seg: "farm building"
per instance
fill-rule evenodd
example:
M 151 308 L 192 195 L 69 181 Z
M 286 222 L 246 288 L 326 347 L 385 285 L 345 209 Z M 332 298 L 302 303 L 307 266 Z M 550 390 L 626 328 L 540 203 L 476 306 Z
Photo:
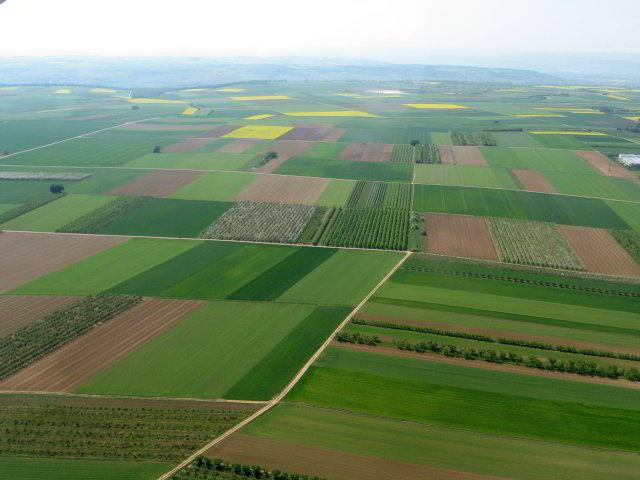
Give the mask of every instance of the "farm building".
M 640 168 L 640 155 L 634 154 L 622 154 L 617 157 L 619 162 L 626 167 L 636 168 Z

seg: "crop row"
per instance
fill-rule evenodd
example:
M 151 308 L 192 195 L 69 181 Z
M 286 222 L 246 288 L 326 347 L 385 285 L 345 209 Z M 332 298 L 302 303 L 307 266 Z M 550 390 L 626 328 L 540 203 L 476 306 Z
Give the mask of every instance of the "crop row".
M 414 154 L 414 147 L 410 145 L 402 144 L 394 145 L 392 152 L 391 158 L 391 162 L 396 163 L 412 163 Z
M 409 225 L 409 211 L 402 209 L 377 209 L 359 208 L 357 209 L 336 209 L 325 230 L 319 242 L 320 244 L 342 247 L 375 248 L 380 249 L 406 250 Z
M 441 159 L 440 150 L 437 145 L 427 144 L 423 145 L 415 145 L 415 163 L 422 164 L 441 164 Z
M 125 216 L 143 205 L 151 201 L 151 197 L 124 197 L 119 197 L 89 213 L 59 228 L 56 232 L 75 233 L 96 233 L 110 225 L 118 221 Z
M 41 319 L 14 332 L 0 339 L 0 379 L 5 378 L 28 365 L 52 351 L 80 336 L 93 327 L 110 319 L 141 301 L 140 297 L 125 295 L 100 295 L 87 297 L 71 305 L 50 313 Z
M 486 132 L 461 132 L 453 131 L 450 135 L 454 145 L 465 146 L 496 146 L 497 142 L 494 136 Z
M 491 218 L 489 223 L 493 237 L 497 244 L 497 249 L 502 261 L 510 263 L 581 271 L 585 269 L 581 261 L 556 226 L 550 223 L 529 221 L 520 221 L 501 218 Z
M 0 215 L 0 224 L 7 222 L 17 217 L 42 206 L 65 195 L 63 194 L 49 194 L 31 200 L 16 207 L 1 214 Z
M 200 234 L 198 238 L 219 239 L 226 239 L 283 243 L 296 243 L 299 239 L 314 213 L 316 207 L 307 205 L 270 203 L 240 202 L 226 212 L 217 220 Z
M 393 341 L 398 349 L 424 353 L 428 352 L 440 354 L 454 358 L 463 358 L 467 360 L 479 360 L 492 363 L 520 365 L 529 368 L 558 372 L 579 374 L 579 375 L 618 379 L 622 378 L 631 381 L 640 381 L 640 369 L 621 367 L 614 365 L 603 366 L 592 362 L 586 362 L 579 360 L 559 360 L 552 358 L 540 358 L 533 356 L 524 356 L 511 352 L 507 352 L 490 349 L 478 349 L 470 347 L 462 347 L 434 342 L 425 342 L 413 343 L 405 340 Z
M 30 180 L 53 181 L 78 181 L 92 176 L 92 174 L 86 173 L 63 173 L 41 172 L 12 172 L 2 171 L 0 174 L 0 180 Z
M 634 258 L 636 262 L 640 263 L 640 232 L 635 231 L 631 230 L 611 230 L 610 233 L 623 248 Z
M 185 480 L 196 479 L 207 480 L 211 479 L 230 480 L 239 480 L 245 478 L 250 478 L 272 480 L 324 480 L 316 476 L 310 477 L 307 475 L 294 473 L 282 472 L 278 470 L 269 470 L 263 467 L 256 465 L 250 465 L 234 463 L 227 463 L 220 459 L 211 459 L 204 457 L 198 457 L 195 461 L 190 464 L 171 477 L 171 480 Z
M 412 192 L 410 184 L 400 183 L 393 183 L 358 181 L 354 187 L 346 203 L 346 208 L 398 208 L 409 209 L 411 202 L 411 198 Z
M 55 400 L 45 403 L 22 405 L 17 399 L 14 403 L 0 404 L 0 428 L 3 433 L 0 443 L 0 455 L 99 458 L 108 459 L 177 461 L 208 442 L 212 438 L 225 431 L 250 413 L 250 410 L 194 409 L 169 408 L 160 410 L 152 407 L 137 407 L 123 408 L 112 406 L 103 406 L 99 408 L 88 408 L 84 406 L 64 406 L 55 404 Z

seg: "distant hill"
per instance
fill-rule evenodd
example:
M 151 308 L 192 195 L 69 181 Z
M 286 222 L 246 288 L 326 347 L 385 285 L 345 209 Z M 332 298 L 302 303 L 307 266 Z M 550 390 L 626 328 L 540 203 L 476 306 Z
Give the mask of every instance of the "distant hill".
M 359 59 L 293 57 L 259 58 L 240 57 L 236 58 L 172 58 L 61 57 L 31 58 L 27 57 L 0 58 L 0 84 L 26 84 L 41 83 L 64 84 L 101 84 L 129 88 L 152 87 L 175 87 L 220 84 L 244 81 L 408 81 L 420 80 L 453 81 L 509 84 L 562 83 L 562 78 L 530 70 L 442 65 L 395 64 Z

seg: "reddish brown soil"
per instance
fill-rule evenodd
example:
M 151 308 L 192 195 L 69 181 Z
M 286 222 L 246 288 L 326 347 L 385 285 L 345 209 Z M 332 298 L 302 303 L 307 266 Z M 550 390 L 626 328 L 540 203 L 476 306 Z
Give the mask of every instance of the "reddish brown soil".
M 300 156 L 304 154 L 311 145 L 312 142 L 301 140 L 295 141 L 297 140 L 283 141 L 277 140 L 266 149 L 259 154 L 263 155 L 270 151 L 278 153 L 278 158 L 270 161 L 258 170 L 260 173 L 271 173 L 292 156 Z
M 251 201 L 296 204 L 314 205 L 330 181 L 322 178 L 314 178 L 283 176 L 275 176 L 261 175 L 244 189 L 235 196 L 235 201 Z
M 71 303 L 79 299 L 75 297 L 44 296 L 0 296 L 0 336 L 18 328 L 29 324 L 51 312 Z
M 455 163 L 459 165 L 474 166 L 488 166 L 488 165 L 479 148 L 472 146 L 455 146 L 451 147 L 453 154 L 455 158 Z
M 153 196 L 161 197 L 170 195 L 196 179 L 202 174 L 202 172 L 174 170 L 176 171 L 155 171 L 147 175 L 136 178 L 125 184 L 109 191 L 108 194 L 113 195 Z
M 387 354 L 410 358 L 414 358 L 441 363 L 456 365 L 472 368 L 478 368 L 537 376 L 584 382 L 586 383 L 601 384 L 634 389 L 640 389 L 640 382 L 634 382 L 623 379 L 619 380 L 597 377 L 593 377 L 574 374 L 541 370 L 516 365 L 502 364 L 498 364 L 475 360 L 470 360 L 448 357 L 443 355 L 428 353 L 419 353 L 401 350 L 391 347 L 373 347 L 362 345 L 356 345 L 334 342 L 332 346 L 340 348 L 345 348 L 376 353 Z
M 525 190 L 534 192 L 553 193 L 556 191 L 551 184 L 547 181 L 541 172 L 524 169 L 512 169 L 513 173 L 523 185 Z
M 23 391 L 69 391 L 101 372 L 155 336 L 177 323 L 185 316 L 201 306 L 204 302 L 155 298 L 148 299 L 99 326 L 92 329 L 87 333 L 22 370 L 0 382 L 0 389 Z
M 412 318 L 360 313 L 357 317 L 364 320 L 394 324 L 433 328 L 445 330 L 486 335 L 496 338 L 506 338 L 531 341 L 548 344 L 573 346 L 578 348 L 619 352 L 620 353 L 638 354 L 638 348 L 624 347 L 602 343 L 588 342 L 580 342 L 569 338 L 561 337 L 524 334 L 506 330 L 498 330 L 498 329 L 463 326 L 457 324 L 425 319 Z M 633 366 L 637 366 L 637 363 L 628 363 Z M 622 360 L 615 360 L 618 362 L 626 362 Z
M 0 288 L 0 292 L 6 291 L 85 258 L 127 241 L 128 237 L 103 237 L 80 235 L 24 233 L 5 232 L 0 234 Z
M 365 480 L 378 479 L 411 480 L 421 479 L 436 480 L 487 480 L 499 478 L 494 477 L 405 463 L 338 450 L 298 444 L 292 444 L 278 440 L 237 433 L 207 451 L 205 455 L 214 458 L 221 458 L 229 462 L 261 465 L 271 470 L 276 469 L 339 480 Z
M 206 131 L 211 130 L 216 126 L 212 125 L 188 125 L 184 124 L 180 125 L 174 124 L 155 124 L 135 123 L 130 124 L 126 124 L 117 128 L 127 130 L 152 131 Z
M 632 172 L 627 170 L 619 164 L 600 153 L 595 151 L 576 151 L 576 155 L 586 161 L 603 175 L 608 176 L 628 178 L 634 179 L 635 177 Z
M 227 153 L 242 153 L 258 144 L 261 140 L 253 139 L 236 139 L 231 142 L 224 145 L 216 150 L 216 152 Z
M 346 133 L 346 129 L 338 128 L 332 128 L 322 140 L 322 141 L 327 142 L 332 142 L 330 143 L 336 142 Z
M 455 164 L 455 160 L 449 146 L 439 146 L 440 155 L 441 159 L 441 164 L 447 165 L 451 165 Z
M 0 395 L 0 405 L 20 403 L 26 405 L 51 405 L 92 407 L 151 408 L 183 408 L 209 410 L 254 410 L 259 408 L 260 404 L 215 401 L 207 400 L 139 398 L 123 397 L 112 397 L 100 395 L 56 394 L 57 393 L 35 394 L 29 393 L 25 394 L 15 393 L 9 395 Z
M 427 235 L 426 239 L 428 252 L 443 255 L 492 260 L 497 261 L 498 257 L 490 232 L 483 218 L 463 215 L 430 214 L 426 216 L 427 226 Z
M 616 241 L 606 230 L 594 228 L 560 225 L 560 229 L 571 246 L 579 256 L 589 272 L 604 274 L 624 276 L 640 276 L 640 266 L 634 260 Z
M 187 153 L 204 146 L 215 141 L 215 138 L 190 138 L 178 142 L 163 148 L 163 152 L 170 153 Z
M 339 157 L 342 160 L 377 162 L 390 162 L 393 145 L 383 144 L 348 144 Z

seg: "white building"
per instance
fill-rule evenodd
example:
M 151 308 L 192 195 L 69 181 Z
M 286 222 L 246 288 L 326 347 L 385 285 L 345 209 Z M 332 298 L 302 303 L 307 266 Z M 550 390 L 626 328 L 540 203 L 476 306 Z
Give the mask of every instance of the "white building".
M 618 157 L 618 161 L 623 165 L 626 167 L 640 167 L 640 155 L 634 154 L 620 154 Z

